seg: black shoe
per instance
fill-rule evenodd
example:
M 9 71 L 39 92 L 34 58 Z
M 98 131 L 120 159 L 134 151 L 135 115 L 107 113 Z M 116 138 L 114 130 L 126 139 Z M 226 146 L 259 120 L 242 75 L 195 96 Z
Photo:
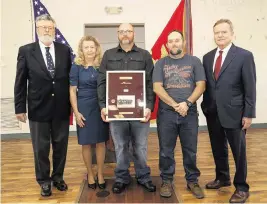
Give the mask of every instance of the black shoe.
M 96 183 L 90 184 L 88 182 L 88 188 L 95 189 L 96 189 Z
M 140 185 L 149 192 L 155 192 L 156 190 L 156 186 L 151 182 L 153 181 L 149 181 L 143 184 L 141 184 L 140 181 L 139 183 L 137 179 L 137 183 Z
M 41 195 L 44 196 L 51 196 L 52 193 L 51 188 L 51 184 L 50 184 L 44 183 L 46 184 L 42 184 L 41 187 Z
M 98 179 L 98 175 L 97 174 L 96 181 L 97 183 L 99 188 L 101 189 L 105 189 L 106 187 L 106 182 L 104 181 L 105 182 L 100 184 Z
M 119 182 L 115 182 L 113 185 L 112 189 L 113 191 L 113 193 L 119 194 L 124 191 L 127 185 L 127 184 Z
M 87 180 L 88 188 L 95 189 L 96 189 L 96 182 L 91 184 L 89 184 L 88 175 L 87 173 Z
M 218 189 L 222 187 L 231 186 L 231 181 L 223 181 L 219 180 L 216 180 L 212 181 L 206 184 L 206 189 Z
M 64 191 L 68 190 L 68 187 L 64 180 L 60 180 L 62 181 L 53 181 L 53 186 L 54 186 L 60 191 Z

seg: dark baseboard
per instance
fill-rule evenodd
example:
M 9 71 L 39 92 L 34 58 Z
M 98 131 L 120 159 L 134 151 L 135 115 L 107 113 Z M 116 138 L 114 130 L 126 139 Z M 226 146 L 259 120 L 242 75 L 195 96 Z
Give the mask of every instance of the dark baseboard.
M 15 133 L 13 134 L 1 134 L 1 140 L 16 139 L 29 139 L 30 137 L 30 133 Z M 256 123 L 258 124 L 253 124 L 252 123 L 251 128 L 256 129 L 263 129 L 267 128 L 267 123 Z M 199 129 L 199 131 L 207 131 L 207 126 L 200 126 Z M 157 128 L 155 127 L 151 127 L 150 130 L 150 132 L 157 132 Z M 75 136 L 77 135 L 76 131 L 70 131 L 70 134 L 68 135 Z

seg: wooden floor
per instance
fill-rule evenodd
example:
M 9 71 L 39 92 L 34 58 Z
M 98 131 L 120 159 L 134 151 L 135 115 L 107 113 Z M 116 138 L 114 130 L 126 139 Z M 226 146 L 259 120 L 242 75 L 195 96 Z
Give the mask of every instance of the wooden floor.
M 142 188 L 137 183 L 135 179 L 132 179 L 131 184 L 132 185 L 127 186 L 126 190 L 122 193 L 118 195 L 119 194 L 116 194 L 112 193 L 112 187 L 114 183 L 114 179 L 107 179 L 105 180 L 106 184 L 106 188 L 104 192 L 100 190 L 99 189 L 95 190 L 88 188 L 87 184 L 87 180 L 85 181 L 84 179 L 84 183 L 82 191 L 81 189 L 81 194 L 76 201 L 78 203 L 179 203 L 177 196 L 174 192 L 171 197 L 167 198 L 164 198 L 160 196 L 160 191 L 153 192 L 149 192 Z M 159 188 L 160 187 L 162 182 L 160 176 L 152 176 L 151 178 L 152 180 L 154 185 Z M 111 193 L 106 197 L 102 197 L 101 194 L 104 193 Z
M 3 140 L 1 151 L 2 157 L 1 170 L 2 168 L 1 177 L 2 203 L 11 202 L 47 202 L 51 203 L 64 202 L 75 202 L 77 196 L 86 171 L 82 159 L 81 152 L 81 148 L 77 143 L 76 137 L 70 137 L 67 160 L 65 171 L 65 180 L 69 186 L 69 190 L 64 193 L 53 189 L 53 195 L 47 199 L 40 196 L 40 190 L 35 180 L 33 156 L 31 141 L 27 139 L 23 140 Z M 248 131 L 247 138 L 248 175 L 248 181 L 250 188 L 251 195 L 248 201 L 252 203 L 267 203 L 267 129 L 252 129 Z M 180 145 L 178 139 L 175 156 L 176 160 L 175 188 L 179 198 L 183 202 L 198 203 L 227 202 L 234 191 L 234 186 L 221 189 L 220 191 L 212 190 L 204 190 L 206 198 L 201 200 L 195 199 L 187 189 L 184 177 L 184 170 L 182 164 Z M 199 134 L 198 153 L 198 166 L 201 172 L 200 184 L 203 188 L 205 183 L 214 179 L 214 164 L 207 132 L 202 132 Z M 149 138 L 148 157 L 148 163 L 151 168 L 153 176 L 159 176 L 158 163 L 158 141 L 156 133 L 152 133 Z M 105 176 L 113 176 L 114 164 L 105 164 Z M 234 163 L 231 155 L 230 157 L 230 166 L 232 178 L 235 170 Z M 133 167 L 131 164 L 131 172 L 134 173 Z

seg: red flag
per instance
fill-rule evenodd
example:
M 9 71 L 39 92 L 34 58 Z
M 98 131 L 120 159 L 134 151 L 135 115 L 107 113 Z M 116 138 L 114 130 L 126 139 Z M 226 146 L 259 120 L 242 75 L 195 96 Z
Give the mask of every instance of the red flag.
M 155 62 L 159 59 L 168 55 L 168 51 L 166 46 L 167 40 L 168 33 L 174 30 L 178 30 L 182 32 L 187 43 L 186 49 L 185 51 L 191 54 L 192 54 L 192 28 L 191 7 L 191 0 L 181 0 L 180 4 L 179 5 L 174 12 L 166 26 L 163 30 L 161 34 L 158 38 L 151 50 L 152 52 L 152 57 L 154 62 Z M 152 120 L 157 118 L 158 103 L 159 101 L 158 97 L 156 97 L 156 101 L 155 103 L 154 110 L 152 113 L 151 118 Z
M 73 125 L 73 111 L 71 110 L 69 121 L 69 125 Z

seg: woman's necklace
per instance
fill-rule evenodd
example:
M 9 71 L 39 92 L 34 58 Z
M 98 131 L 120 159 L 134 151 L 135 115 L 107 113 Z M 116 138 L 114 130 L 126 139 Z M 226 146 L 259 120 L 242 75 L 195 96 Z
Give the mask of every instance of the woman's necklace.
M 92 68 L 87 67 L 89 68 L 87 69 L 91 69 L 89 70 L 92 78 L 96 77 L 95 76 L 94 72 L 97 70 L 93 67 L 95 66 L 91 66 Z

